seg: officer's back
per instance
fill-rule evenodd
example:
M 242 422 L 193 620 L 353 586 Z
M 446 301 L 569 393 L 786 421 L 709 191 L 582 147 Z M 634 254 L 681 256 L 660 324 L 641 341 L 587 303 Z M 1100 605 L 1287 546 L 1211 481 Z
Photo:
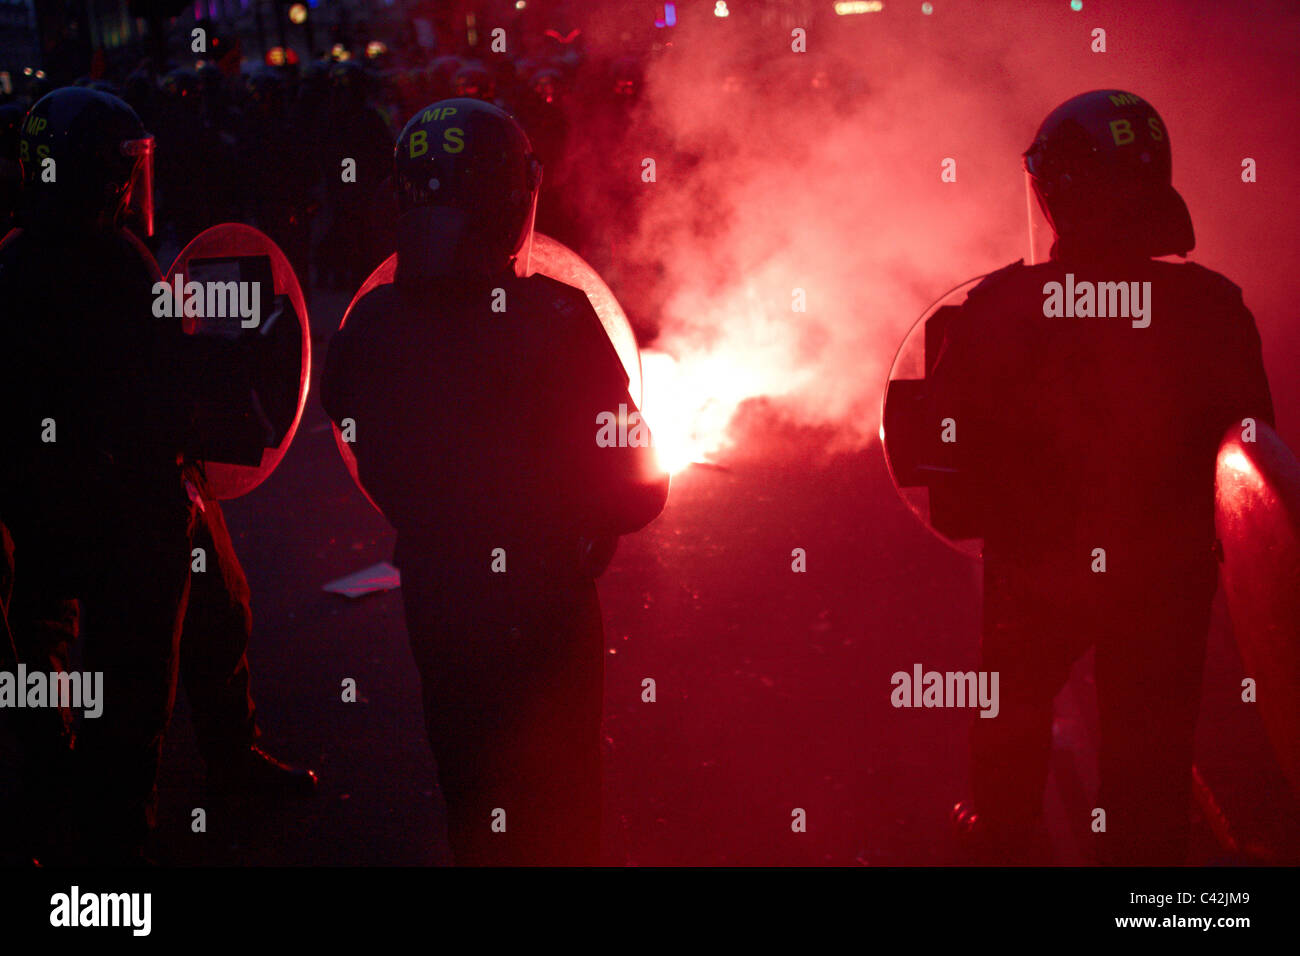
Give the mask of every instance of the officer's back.
M 1225 428 L 1249 415 L 1272 416 L 1255 325 L 1238 288 L 1221 275 L 1199 266 L 1130 257 L 1106 263 L 1075 261 L 1008 267 L 974 289 L 948 334 L 940 361 L 939 386 L 962 393 L 959 441 L 974 450 L 966 463 L 977 471 L 990 512 L 986 546 L 993 561 L 1011 555 L 1027 567 L 1063 560 L 1084 567 L 1077 556 L 1102 545 L 1123 563 L 1115 572 L 1183 569 L 1212 562 L 1215 454 Z M 1128 300 L 1125 315 L 1096 316 L 1099 284 L 1124 282 L 1125 297 L 1102 292 L 1108 308 Z M 1056 288 L 1062 310 L 1073 312 L 1090 285 L 1093 316 L 1043 314 L 1057 311 Z
M 362 483 L 405 538 L 437 538 L 437 559 L 450 568 L 486 568 L 485 554 L 500 546 L 510 555 L 512 580 L 533 572 L 572 573 L 578 534 L 633 531 L 658 513 L 652 503 L 639 510 L 617 472 L 630 453 L 596 446 L 597 415 L 629 403 L 625 373 L 582 292 L 541 276 L 520 279 L 509 275 L 494 286 L 436 282 L 380 286 L 357 303 L 347 324 L 331 342 L 323 387 L 326 407 L 335 421 L 350 416 L 356 423 L 355 451 Z M 614 508 L 605 486 L 620 486 L 624 503 Z M 493 312 L 492 301 L 504 294 L 505 312 Z

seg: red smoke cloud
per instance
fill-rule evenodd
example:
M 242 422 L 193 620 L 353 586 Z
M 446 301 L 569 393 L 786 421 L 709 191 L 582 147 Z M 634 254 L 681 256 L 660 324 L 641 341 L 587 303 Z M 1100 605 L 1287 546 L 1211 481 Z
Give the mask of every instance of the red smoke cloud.
M 1300 448 L 1300 388 L 1296 385 L 1297 195 L 1296 57 L 1300 15 L 1294 4 L 1104 3 L 1086 0 L 1078 13 L 1065 2 L 935 2 L 933 15 L 922 15 L 919 3 L 887 3 L 883 12 L 840 18 L 818 3 L 805 24 L 796 9 L 737 0 L 725 21 L 710 16 L 711 4 L 680 4 L 674 44 L 650 63 L 643 101 L 613 163 L 584 187 L 595 204 L 622 197 L 606 215 L 616 242 L 612 281 L 635 268 L 661 273 L 659 334 L 646 358 L 646 408 L 652 424 L 679 461 L 720 450 L 730 416 L 745 399 L 764 396 L 800 423 L 833 425 L 844 443 L 872 441 L 886 368 L 902 336 L 929 302 L 956 283 L 1019 258 L 1026 253 L 1025 198 L 1020 156 L 1043 117 L 1060 102 L 1085 90 L 1114 87 L 1135 92 L 1155 104 L 1171 133 L 1175 182 L 1191 209 L 1199 241 L 1191 257 L 1240 284 L 1259 325 L 1284 437 Z M 643 33 L 656 9 L 611 5 L 593 13 L 589 35 L 615 57 L 629 32 Z M 807 53 L 791 52 L 792 28 L 806 29 Z M 642 158 L 655 159 L 656 182 L 639 182 Z M 1258 182 L 1241 182 L 1242 160 L 1257 163 Z M 956 183 L 941 182 L 941 162 L 956 160 Z M 1092 52 L 1095 28 L 1106 30 L 1106 53 Z M 792 310 L 797 290 L 804 290 L 806 313 Z

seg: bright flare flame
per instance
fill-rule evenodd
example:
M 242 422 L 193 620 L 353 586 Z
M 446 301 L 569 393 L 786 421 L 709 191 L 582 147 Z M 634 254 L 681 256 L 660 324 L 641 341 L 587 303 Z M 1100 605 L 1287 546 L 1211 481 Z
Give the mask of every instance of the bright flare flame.
M 710 330 L 709 336 L 678 333 L 661 340 L 661 348 L 642 350 L 643 413 L 651 431 L 660 467 L 674 474 L 694 463 L 713 464 L 715 456 L 731 445 L 730 425 L 737 410 L 747 399 L 766 398 L 798 408 L 802 397 L 824 377 L 817 363 L 804 360 L 799 327 L 778 311 L 766 312 L 750 293 L 736 293 L 722 297 L 725 306 L 700 306 L 693 311 L 700 316 L 698 327 Z
M 642 353 L 642 369 L 644 388 L 644 414 L 652 433 L 658 461 L 665 471 L 675 474 L 693 463 L 706 463 L 729 444 L 728 426 L 740 402 L 764 392 L 757 375 L 723 352 L 690 354 L 680 359 L 661 351 L 647 350 Z

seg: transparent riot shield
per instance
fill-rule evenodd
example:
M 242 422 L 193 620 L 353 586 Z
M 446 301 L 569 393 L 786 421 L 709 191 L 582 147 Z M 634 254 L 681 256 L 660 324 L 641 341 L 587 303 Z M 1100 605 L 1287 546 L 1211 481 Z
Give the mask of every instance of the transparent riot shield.
M 880 437 L 884 458 L 896 491 L 920 522 L 946 545 L 967 556 L 980 557 L 983 541 L 970 525 L 969 514 L 963 506 L 960 474 L 955 465 L 952 446 L 942 442 L 942 423 L 931 412 L 926 383 L 937 359 L 946 324 L 955 316 L 967 293 L 985 276 L 980 275 L 958 285 L 928 307 L 907 333 L 893 360 L 882 398 Z
M 180 252 L 164 279 L 186 333 L 211 340 L 215 355 L 241 354 L 239 385 L 212 395 L 199 395 L 200 425 L 193 455 L 204 463 L 209 489 L 219 499 L 238 498 L 260 485 L 278 466 L 294 437 L 305 405 L 310 377 L 311 343 L 308 315 L 301 286 L 287 257 L 269 237 L 251 226 L 227 222 L 205 230 Z

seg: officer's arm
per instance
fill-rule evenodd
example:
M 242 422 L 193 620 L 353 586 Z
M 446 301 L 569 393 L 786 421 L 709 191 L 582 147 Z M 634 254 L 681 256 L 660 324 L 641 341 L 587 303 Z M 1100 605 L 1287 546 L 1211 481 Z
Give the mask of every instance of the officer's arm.
M 573 342 L 574 367 L 582 370 L 585 386 L 576 389 L 576 400 L 570 407 L 573 424 L 573 450 L 578 478 L 576 503 L 586 526 L 583 530 L 592 535 L 620 535 L 637 531 L 658 516 L 666 503 L 670 477 L 660 466 L 651 441 L 650 431 L 628 389 L 628 378 L 614 350 L 591 315 L 592 323 L 583 323 Z
M 596 532 L 611 534 L 627 534 L 641 529 L 661 513 L 667 500 L 671 476 L 661 468 L 652 444 L 649 429 L 642 419 L 639 409 L 624 386 L 618 394 L 610 390 L 608 401 L 597 401 L 598 409 L 615 411 L 616 428 L 623 426 L 620 404 L 626 402 L 627 432 L 632 435 L 640 424 L 639 440 L 644 440 L 646 444 L 606 447 L 595 445 L 598 471 L 610 477 L 608 484 L 598 480 L 595 485 L 597 493 L 591 505 Z
M 1231 339 L 1223 354 L 1227 364 L 1228 376 L 1223 392 L 1224 410 L 1221 425 L 1225 428 L 1249 417 L 1265 421 L 1271 426 L 1275 425 L 1274 406 L 1262 356 L 1262 343 L 1253 315 L 1245 305 L 1239 290 L 1234 286 L 1234 299 L 1228 324 Z

